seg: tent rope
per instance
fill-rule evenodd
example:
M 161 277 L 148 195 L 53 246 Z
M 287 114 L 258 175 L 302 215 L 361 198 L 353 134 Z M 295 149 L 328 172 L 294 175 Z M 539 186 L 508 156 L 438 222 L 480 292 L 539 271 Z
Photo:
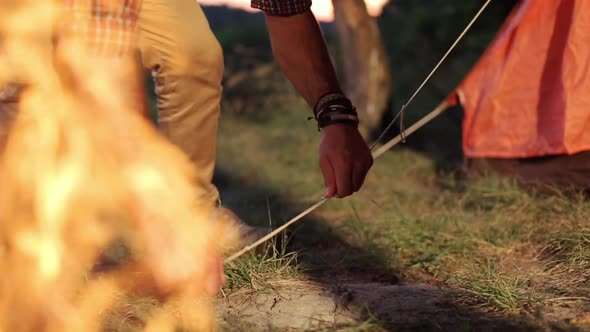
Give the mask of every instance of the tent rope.
M 405 136 L 403 128 L 403 116 L 406 110 L 410 103 L 412 103 L 415 98 L 443 63 L 469 30 L 470 30 L 472 26 L 478 19 L 487 7 L 490 4 L 491 0 L 487 0 L 465 28 L 447 51 L 421 84 L 410 98 L 401 108 L 401 109 L 377 139 L 371 148 L 371 151 L 381 140 L 385 135 L 391 128 L 397 119 L 400 118 L 400 131 L 402 134 L 403 141 L 405 141 Z
M 401 142 L 405 141 L 406 137 L 410 135 L 442 113 L 449 105 L 445 102 L 441 103 L 438 107 L 406 130 L 403 124 L 403 120 L 406 109 L 412 102 L 457 45 L 471 28 L 488 6 L 492 0 L 487 0 L 454 42 L 430 73 L 383 131 L 372 146 L 370 148 L 373 158 L 376 159 Z M 224 263 L 227 264 L 233 261 L 248 252 L 271 239 L 327 202 L 330 198 L 322 198 L 322 199 L 286 223 L 252 244 L 247 246 L 225 259 Z M 383 145 L 375 151 L 374 150 L 380 141 L 395 123 L 398 118 L 400 118 L 400 134 Z

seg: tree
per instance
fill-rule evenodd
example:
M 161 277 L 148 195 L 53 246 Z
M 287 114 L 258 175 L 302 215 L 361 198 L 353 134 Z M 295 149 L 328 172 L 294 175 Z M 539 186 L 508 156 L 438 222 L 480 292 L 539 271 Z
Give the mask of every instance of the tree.
M 366 138 L 373 130 L 380 128 L 383 116 L 389 109 L 392 83 L 387 55 L 382 42 L 381 35 L 376 19 L 368 14 L 364 0 L 333 0 L 337 36 L 340 46 L 344 75 L 344 84 L 343 88 L 358 110 L 361 123 L 361 131 Z

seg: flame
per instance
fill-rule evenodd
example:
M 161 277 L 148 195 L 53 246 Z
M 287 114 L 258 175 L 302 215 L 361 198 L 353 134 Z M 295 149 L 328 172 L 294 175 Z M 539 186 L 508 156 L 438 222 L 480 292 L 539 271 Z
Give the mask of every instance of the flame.
M 197 175 L 187 157 L 160 137 L 138 110 L 139 105 L 135 91 L 139 90 L 136 67 L 133 57 L 98 58 L 87 47 L 85 42 L 73 34 L 61 33 L 56 44 L 56 28 L 68 18 L 55 0 L 3 0 L 0 4 L 0 87 L 19 92 L 18 102 L 0 104 L 0 331 L 102 331 L 104 321 L 131 297 L 145 295 L 158 297 L 160 304 L 143 327 L 147 331 L 173 331 L 178 324 L 189 330 L 211 330 L 216 328 L 211 304 L 205 293 L 206 279 L 211 272 L 207 263 L 219 248 L 211 221 L 213 208 L 199 201 Z M 96 262 L 109 244 L 122 237 L 134 252 L 128 263 L 111 271 L 96 271 Z M 76 20 L 88 20 L 91 15 L 82 15 Z

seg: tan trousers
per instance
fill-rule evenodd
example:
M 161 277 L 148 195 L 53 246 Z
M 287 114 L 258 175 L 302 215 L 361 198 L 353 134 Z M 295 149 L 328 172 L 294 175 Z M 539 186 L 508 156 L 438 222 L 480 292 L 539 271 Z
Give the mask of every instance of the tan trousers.
M 216 139 L 222 89 L 221 82 L 224 68 L 222 50 L 211 30 L 200 6 L 195 0 L 143 0 L 139 21 L 139 47 L 143 64 L 147 69 L 151 70 L 155 81 L 158 104 L 158 126 L 162 133 L 173 143 L 179 147 L 191 158 L 197 170 L 206 193 L 204 198 L 215 204 L 218 200 L 218 192 L 212 182 L 216 153 Z

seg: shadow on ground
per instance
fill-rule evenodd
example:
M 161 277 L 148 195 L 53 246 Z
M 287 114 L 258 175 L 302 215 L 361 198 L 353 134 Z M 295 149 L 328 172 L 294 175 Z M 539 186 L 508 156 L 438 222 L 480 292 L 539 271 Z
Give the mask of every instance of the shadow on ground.
M 272 291 L 263 293 L 242 289 L 227 295 L 221 304 L 222 317 L 231 329 L 266 330 L 272 327 L 298 330 L 337 329 L 374 321 L 382 330 L 405 331 L 533 331 L 542 328 L 516 316 L 502 316 L 479 312 L 460 303 L 454 295 L 458 292 L 434 285 L 416 284 L 404 279 L 403 272 L 391 267 L 384 259 L 389 253 L 380 253 L 351 245 L 341 238 L 326 220 L 312 214 L 290 230 L 293 236 L 288 248 L 300 252 L 301 262 L 306 267 L 301 279 L 271 281 Z M 232 209 L 245 220 L 254 225 L 267 226 L 270 218 L 275 227 L 295 216 L 310 205 L 273 193 L 271 189 L 218 168 L 214 181 L 220 190 L 223 205 Z

